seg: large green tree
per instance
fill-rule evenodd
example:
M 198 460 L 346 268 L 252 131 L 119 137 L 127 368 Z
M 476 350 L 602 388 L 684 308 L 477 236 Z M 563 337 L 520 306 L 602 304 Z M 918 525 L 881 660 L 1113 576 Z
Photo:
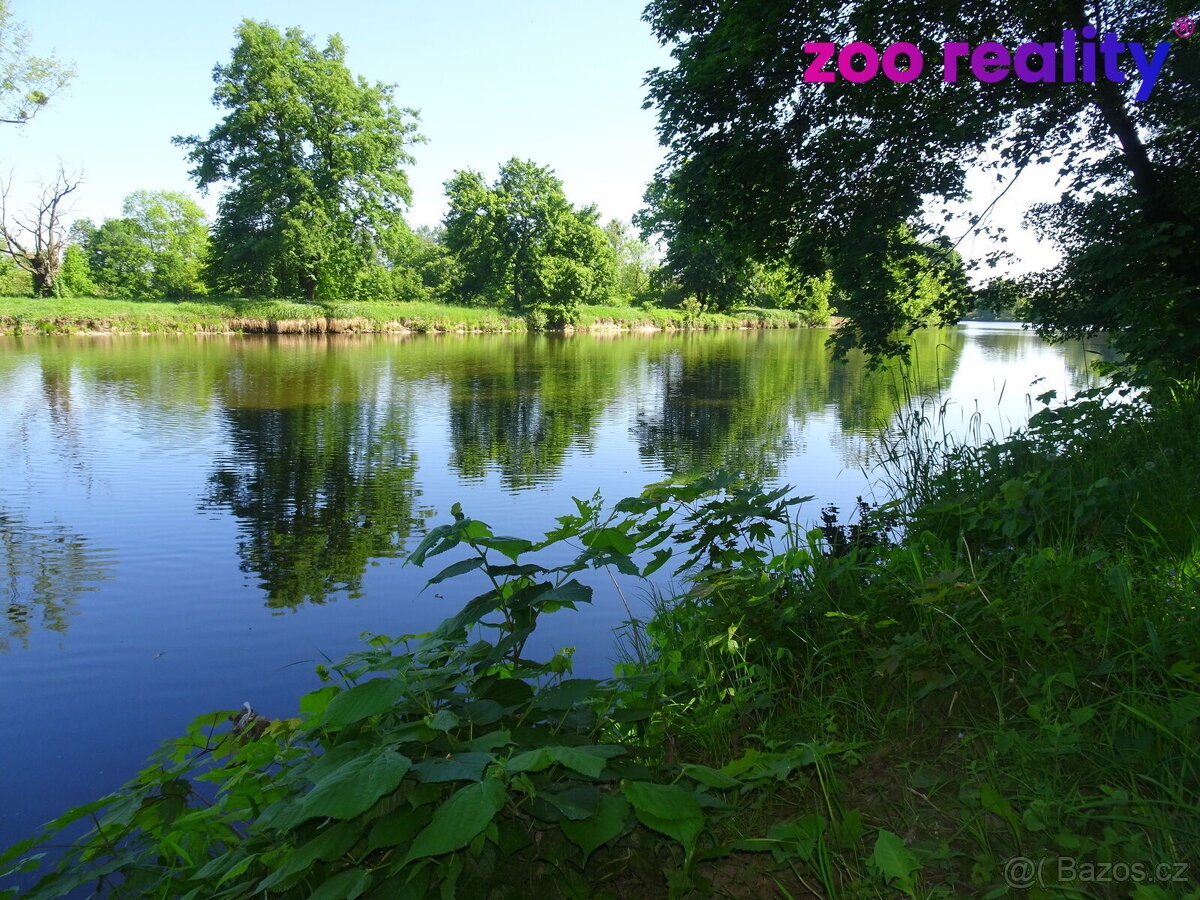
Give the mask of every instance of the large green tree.
M 653 250 L 626 222 L 612 218 L 604 227 L 604 232 L 615 255 L 616 267 L 617 290 L 619 299 L 626 303 L 632 303 L 647 297 L 651 287 L 651 277 L 656 267 Z
M 196 202 L 177 192 L 140 190 L 125 197 L 122 218 L 106 220 L 98 229 L 87 223 L 76 223 L 76 238 L 86 256 L 91 277 L 106 294 L 125 297 L 163 297 L 180 298 L 206 293 L 201 277 L 201 268 L 208 239 L 206 215 Z
M 74 69 L 51 57 L 34 57 L 29 53 L 30 34 L 12 18 L 8 0 L 0 0 L 0 124 L 24 124 L 48 103 L 52 96 L 63 88 L 75 74 Z
M 489 186 L 479 172 L 459 170 L 446 185 L 450 205 L 444 221 L 446 247 L 455 255 L 460 267 L 460 291 L 468 297 L 509 305 L 516 310 L 540 310 L 552 321 L 569 321 L 580 304 L 606 302 L 615 290 L 616 259 L 607 238 L 598 225 L 598 213 L 593 205 L 578 210 L 565 198 L 562 183 L 548 168 L 514 158 L 502 165 L 497 181 Z
M 1125 55 L 1126 80 L 1026 82 L 1012 73 L 992 83 L 976 78 L 962 60 L 957 82 L 942 80 L 943 43 L 996 41 L 1012 50 L 1027 42 L 1059 43 L 1065 29 L 1080 32 L 1089 23 L 1125 42 L 1140 42 L 1151 57 L 1186 7 L 1175 0 L 1005 0 L 653 0 L 645 13 L 660 41 L 672 48 L 675 66 L 650 73 L 650 98 L 660 114 L 660 135 L 670 153 L 649 194 L 655 216 L 686 253 L 708 253 L 721 268 L 786 258 L 810 274 L 831 269 L 841 294 L 838 311 L 853 320 L 838 336 L 842 348 L 858 343 L 876 351 L 898 351 L 897 330 L 928 320 L 952 321 L 973 302 L 969 290 L 949 291 L 914 319 L 901 282 L 911 244 L 899 224 L 926 225 L 929 199 L 966 200 L 966 172 L 987 162 L 1003 182 L 1033 163 L 1055 159 L 1061 164 L 1063 197 L 1035 212 L 1038 222 L 1065 250 L 1065 262 L 1035 285 L 1041 324 L 1058 336 L 1107 329 L 1134 360 L 1195 364 L 1200 353 L 1197 222 L 1200 203 L 1199 43 L 1175 40 L 1149 100 L 1136 100 L 1142 81 Z M 895 42 L 912 42 L 925 56 L 925 73 L 903 84 L 878 76 L 861 84 L 839 76 L 824 83 L 803 80 L 815 54 L 803 50 L 807 42 L 859 42 L 882 50 Z
M 230 63 L 214 68 L 214 103 L 228 112 L 207 137 L 176 137 L 176 144 L 188 148 L 194 178 L 202 189 L 226 181 L 211 239 L 210 276 L 217 290 L 261 296 L 299 296 L 307 300 L 352 296 L 363 269 L 378 263 L 384 234 L 403 225 L 402 211 L 412 198 L 407 176 L 400 167 L 413 161 L 405 148 L 418 139 L 413 111 L 396 107 L 392 98 L 394 87 L 354 77 L 345 65 L 345 46 L 335 34 L 321 50 L 299 29 L 278 30 L 269 24 L 246 20 L 239 27 Z

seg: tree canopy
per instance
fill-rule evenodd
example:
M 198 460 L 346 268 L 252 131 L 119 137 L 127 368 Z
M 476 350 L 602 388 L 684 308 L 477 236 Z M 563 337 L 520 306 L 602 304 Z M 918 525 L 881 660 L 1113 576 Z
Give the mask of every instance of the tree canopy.
M 467 296 L 511 305 L 518 310 L 540 310 L 550 321 L 569 321 L 580 303 L 603 303 L 612 296 L 615 286 L 616 257 L 604 232 L 597 225 L 599 214 L 593 205 L 578 210 L 565 198 L 562 183 L 549 168 L 513 158 L 502 166 L 497 181 L 489 187 L 480 173 L 460 170 L 446 185 L 450 208 L 445 219 L 445 246 L 457 255 L 460 268 L 460 290 Z
M 400 166 L 414 161 L 405 148 L 418 140 L 414 112 L 394 105 L 393 87 L 353 76 L 345 65 L 345 46 L 335 34 L 321 50 L 299 29 L 278 30 L 269 24 L 245 20 L 236 31 L 238 40 L 228 64 L 215 66 L 213 103 L 228 111 L 207 137 L 176 137 L 177 145 L 188 148 L 193 177 L 202 189 L 227 181 L 211 238 L 210 280 L 218 291 L 273 297 L 298 296 L 308 299 L 352 296 L 360 271 L 378 260 L 387 231 L 404 226 L 402 212 L 411 199 L 410 183 Z
M 74 69 L 51 57 L 37 57 L 29 54 L 30 34 L 12 18 L 8 0 L 0 0 L 0 122 L 7 124 L 24 124 L 48 103 L 52 96 L 63 88 L 75 74 Z
M 86 257 L 91 278 L 106 294 L 127 297 L 186 297 L 206 292 L 201 277 L 201 268 L 208 238 L 206 214 L 193 200 L 178 192 L 138 190 L 125 197 L 122 218 L 110 219 L 97 228 L 86 222 L 75 225 L 76 239 Z
M 914 250 L 904 224 L 926 239 L 928 265 L 949 247 L 926 214 L 929 199 L 966 200 L 965 174 L 974 167 L 991 166 L 1001 182 L 1035 162 L 1060 161 L 1064 196 L 1033 211 L 1034 220 L 1066 251 L 1063 265 L 1039 278 L 1033 298 L 1040 325 L 1053 336 L 1107 330 L 1134 361 L 1196 362 L 1200 341 L 1197 329 L 1197 214 L 1200 203 L 1195 162 L 1200 156 L 1197 43 L 1178 40 L 1171 48 L 1151 100 L 1136 103 L 1139 79 L 1038 83 L 1017 79 L 944 81 L 937 72 L 902 83 L 883 78 L 806 83 L 804 76 L 816 54 L 804 50 L 805 43 L 862 41 L 880 49 L 903 40 L 940 61 L 942 43 L 995 41 L 1011 48 L 1030 41 L 1052 42 L 1088 24 L 1153 49 L 1186 10 L 1180 2 L 1087 1 L 895 0 L 653 0 L 645 13 L 660 41 L 672 48 L 675 66 L 651 72 L 648 82 L 669 157 L 648 193 L 648 223 L 672 240 L 667 265 L 686 271 L 704 263 L 735 274 L 750 261 L 788 261 L 811 275 L 830 269 L 841 293 L 837 310 L 853 321 L 837 335 L 842 349 L 857 343 L 877 353 L 899 350 L 896 332 L 928 320 L 952 322 L 972 303 L 964 284 L 914 314 L 896 265 Z

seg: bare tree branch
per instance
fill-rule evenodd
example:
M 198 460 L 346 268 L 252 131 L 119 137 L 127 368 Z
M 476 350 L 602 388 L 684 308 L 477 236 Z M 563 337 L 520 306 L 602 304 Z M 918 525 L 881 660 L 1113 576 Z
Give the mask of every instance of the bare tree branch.
M 9 214 L 8 201 L 12 178 L 0 182 L 0 237 L 4 238 L 0 251 L 12 258 L 17 265 L 32 275 L 35 296 L 52 296 L 61 264 L 66 235 L 63 223 L 67 210 L 63 202 L 82 184 L 82 174 L 70 173 L 61 165 L 52 184 L 43 182 L 32 212 L 21 216 Z

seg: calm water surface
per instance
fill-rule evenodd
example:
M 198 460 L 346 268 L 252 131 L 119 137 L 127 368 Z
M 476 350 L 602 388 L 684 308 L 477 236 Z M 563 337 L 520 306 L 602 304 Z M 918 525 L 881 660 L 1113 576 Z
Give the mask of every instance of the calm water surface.
M 356 648 L 361 631 L 397 634 L 430 629 L 477 592 L 469 580 L 419 593 L 427 573 L 403 565 L 404 550 L 455 503 L 507 534 L 539 537 L 578 495 L 617 500 L 674 471 L 737 468 L 818 498 L 803 509 L 812 521 L 826 502 L 848 507 L 865 489 L 869 439 L 895 410 L 899 376 L 831 363 L 823 347 L 825 331 L 560 337 L 486 336 L 312 338 L 206 337 L 0 338 L 0 850 L 66 809 L 119 787 L 159 743 L 201 712 L 251 703 L 270 717 L 294 715 L 297 696 L 317 685 L 312 665 Z M 946 408 L 950 425 L 1003 433 L 1024 421 L 1030 396 L 1056 389 L 1062 397 L 1088 385 L 1091 352 L 1078 343 L 1052 347 L 1011 326 L 977 325 L 919 335 L 910 392 Z M 598 580 L 594 605 L 547 618 L 530 652 L 576 645 L 576 673 L 603 677 L 614 655 L 612 630 L 627 614 L 611 587 Z

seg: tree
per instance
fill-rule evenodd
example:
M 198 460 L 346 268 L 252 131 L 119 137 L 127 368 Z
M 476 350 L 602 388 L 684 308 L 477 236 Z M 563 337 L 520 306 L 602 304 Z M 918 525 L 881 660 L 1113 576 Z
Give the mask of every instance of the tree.
M 842 295 L 839 311 L 854 321 L 838 335 L 842 350 L 856 342 L 878 352 L 900 350 L 895 331 L 928 320 L 951 322 L 973 302 L 970 291 L 955 289 L 914 319 L 899 298 L 894 259 L 909 252 L 898 225 L 928 225 L 915 236 L 938 232 L 924 216 L 928 199 L 965 200 L 965 173 L 986 158 L 1002 180 L 1039 161 L 1060 160 L 1065 192 L 1061 201 L 1041 208 L 1037 221 L 1067 250 L 1066 263 L 1038 284 L 1043 329 L 1058 336 L 1107 329 L 1136 362 L 1158 359 L 1195 365 L 1200 352 L 1197 234 L 1200 188 L 1194 160 L 1200 157 L 1200 45 L 1182 40 L 1171 46 L 1151 101 L 1137 102 L 1143 79 L 1131 70 L 1126 80 L 1027 82 L 1013 75 L 993 82 L 975 78 L 962 60 L 957 82 L 942 80 L 943 43 L 993 41 L 1013 49 L 1026 42 L 1056 42 L 1092 23 L 1122 42 L 1139 42 L 1151 56 L 1173 19 L 1187 11 L 1177 0 L 1060 0 L 1054 2 L 975 0 L 776 0 L 717 2 L 653 0 L 646 14 L 659 40 L 673 47 L 674 68 L 652 71 L 648 82 L 669 157 L 649 195 L 656 214 L 675 239 L 719 247 L 723 264 L 788 259 L 809 275 L 831 268 Z M 903 41 L 920 48 L 928 72 L 905 83 L 879 77 L 860 83 L 841 77 L 823 83 L 803 80 L 816 54 L 803 50 L 806 42 L 866 43 L 881 49 Z M 1052 73 L 1061 61 L 1052 52 L 1047 63 Z
M 445 244 L 456 257 L 460 267 L 460 291 L 469 297 L 510 305 L 513 309 L 539 311 L 554 321 L 570 321 L 579 304 L 604 302 L 612 296 L 615 279 L 615 257 L 603 231 L 597 226 L 598 214 L 593 205 L 576 210 L 565 198 L 562 183 L 549 168 L 513 158 L 503 165 L 494 186 L 488 186 L 479 172 L 459 171 L 446 184 L 450 207 L 445 218 Z
M 24 124 L 49 102 L 53 95 L 64 88 L 75 74 L 74 69 L 61 63 L 52 57 L 44 58 L 30 56 L 28 52 L 30 34 L 11 18 L 8 0 L 0 0 L 0 124 Z
M 7 203 L 10 186 L 7 182 L 0 186 L 0 235 L 4 240 L 3 251 L 20 267 L 32 276 L 34 296 L 49 297 L 55 292 L 55 284 L 62 262 L 65 234 L 63 220 L 65 213 L 64 200 L 79 187 L 82 179 L 60 168 L 54 182 L 42 186 L 32 212 L 22 217 L 15 215 L 10 216 Z
M 651 287 L 651 275 L 655 267 L 653 250 L 647 242 L 639 237 L 626 222 L 612 218 L 603 229 L 616 259 L 617 275 L 617 291 L 622 301 L 630 303 L 644 298 Z
M 93 279 L 86 255 L 82 247 L 75 245 L 68 245 L 65 250 L 55 288 L 56 295 L 63 297 L 94 297 L 103 295 L 105 291 Z
M 92 277 L 107 294 L 125 297 L 161 297 L 180 298 L 205 293 L 201 270 L 208 239 L 206 214 L 193 200 L 178 192 L 141 190 L 132 193 L 125 198 L 122 218 L 106 220 L 98 229 L 89 223 L 76 223 L 72 230 L 80 232 L 78 242 L 86 256 Z
M 345 46 L 336 34 L 321 51 L 298 28 L 280 32 L 268 24 L 245 20 L 236 31 L 238 40 L 228 64 L 215 67 L 213 103 L 229 112 L 207 137 L 176 137 L 175 144 L 189 149 L 192 173 L 202 190 L 224 180 L 230 183 L 220 200 L 213 234 L 209 273 L 215 289 L 258 296 L 349 297 L 361 270 L 377 261 L 382 234 L 403 224 L 402 209 L 412 200 L 408 179 L 399 166 L 414 161 L 404 147 L 418 140 L 413 111 L 394 106 L 391 86 L 355 78 L 345 66 Z

